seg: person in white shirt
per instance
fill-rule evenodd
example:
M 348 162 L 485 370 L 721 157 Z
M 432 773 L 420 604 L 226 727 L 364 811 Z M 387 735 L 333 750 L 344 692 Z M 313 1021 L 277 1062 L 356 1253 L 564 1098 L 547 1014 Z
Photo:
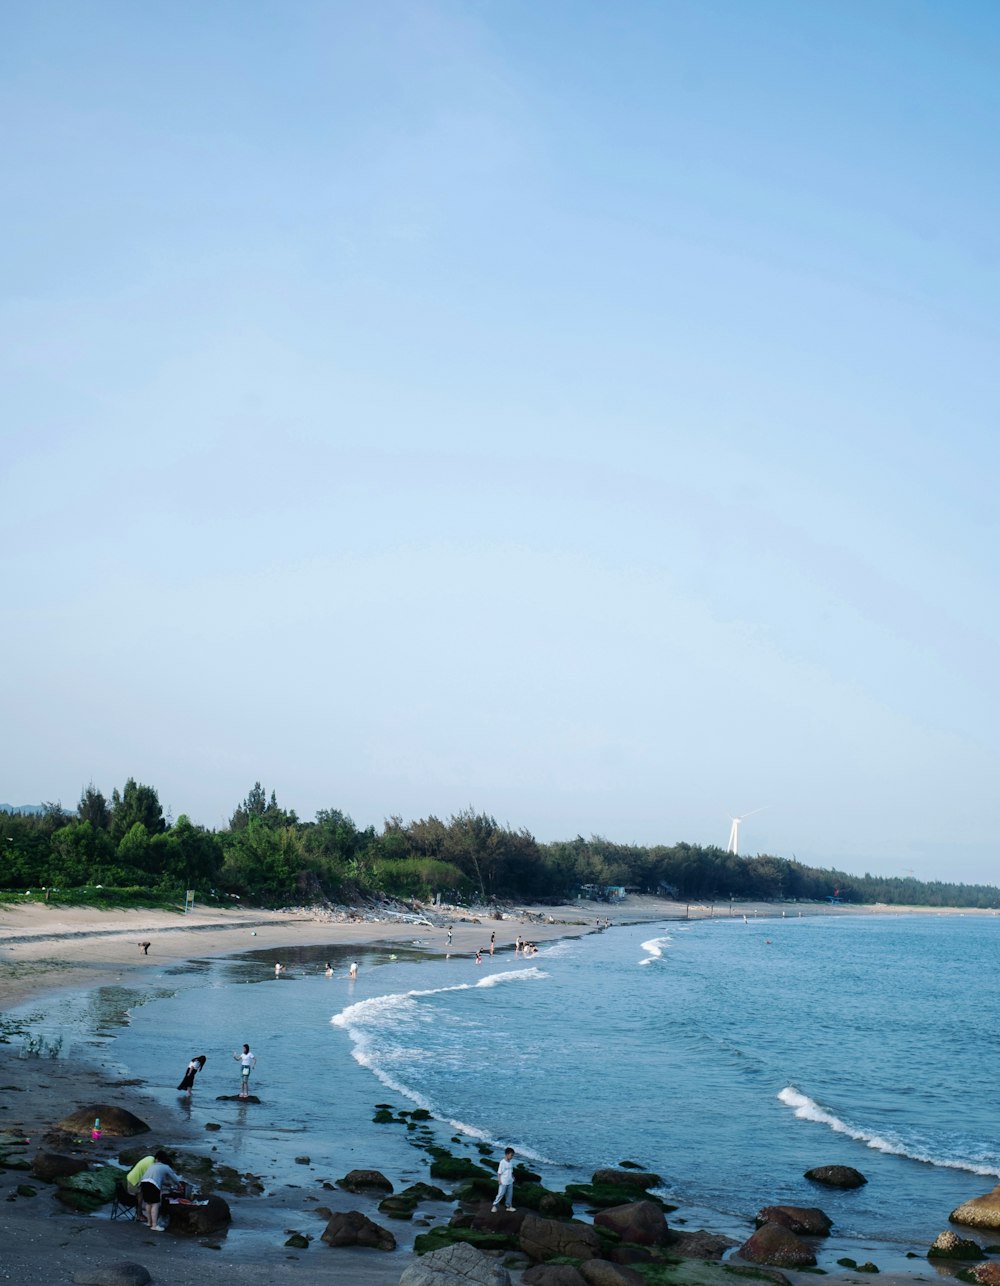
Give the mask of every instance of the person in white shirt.
M 166 1229 L 158 1223 L 158 1219 L 164 1187 L 169 1184 L 173 1189 L 181 1188 L 183 1181 L 172 1168 L 170 1155 L 161 1151 L 156 1153 L 153 1163 L 143 1173 L 140 1183 L 141 1197 L 147 1208 L 149 1229 L 161 1232 Z
M 514 1150 L 508 1146 L 497 1168 L 498 1192 L 492 1207 L 492 1212 L 496 1213 L 502 1201 L 506 1199 L 506 1208 L 509 1212 L 515 1210 L 512 1204 L 513 1190 L 514 1164 L 513 1165 Z
M 246 1098 L 250 1095 L 248 1090 L 250 1074 L 256 1063 L 255 1055 L 251 1053 L 249 1045 L 244 1043 L 242 1053 L 234 1051 L 233 1058 L 241 1064 L 241 1086 L 239 1094 L 239 1098 Z

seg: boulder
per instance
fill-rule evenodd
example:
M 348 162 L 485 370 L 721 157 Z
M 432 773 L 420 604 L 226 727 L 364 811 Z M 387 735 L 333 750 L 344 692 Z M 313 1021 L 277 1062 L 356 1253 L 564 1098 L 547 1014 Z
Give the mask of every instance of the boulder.
M 494 1214 L 491 1208 L 486 1207 L 471 1215 L 467 1224 L 474 1230 L 506 1233 L 518 1235 L 525 1219 L 531 1212 L 518 1209 L 511 1211 L 501 1208 Z M 457 1225 L 460 1219 L 454 1215 L 450 1224 Z
M 116 1166 L 102 1166 L 97 1169 L 82 1171 L 59 1180 L 57 1198 L 63 1203 L 74 1209 L 85 1212 L 92 1212 L 113 1199 L 117 1183 L 124 1178 L 123 1172 Z
M 586 1286 L 585 1280 L 578 1269 L 571 1265 L 543 1264 L 535 1265 L 522 1272 L 522 1280 L 526 1286 Z
M 730 1262 L 726 1264 L 724 1270 L 727 1275 L 734 1275 L 752 1278 L 759 1285 L 760 1280 L 773 1282 L 777 1286 L 791 1286 L 790 1279 L 776 1268 L 767 1268 L 756 1266 L 734 1264 Z
M 983 1249 L 978 1243 L 971 1239 L 961 1237 L 951 1230 L 944 1230 L 935 1240 L 927 1252 L 928 1258 L 936 1258 L 958 1260 L 981 1260 L 984 1253 Z
M 670 1243 L 671 1251 L 685 1258 L 691 1258 L 709 1261 L 720 1261 L 726 1252 L 739 1244 L 735 1239 L 703 1230 L 679 1232 L 675 1229 L 671 1231 Z
M 35 1177 L 46 1182 L 54 1182 L 61 1178 L 65 1178 L 87 1170 L 89 1166 L 88 1160 L 53 1152 L 38 1152 L 31 1164 L 31 1170 Z
M 387 1251 L 396 1249 L 396 1240 L 391 1232 L 376 1224 L 358 1210 L 333 1214 L 321 1236 L 322 1240 L 332 1247 L 356 1246 Z
M 96 1104 L 79 1109 L 59 1122 L 57 1128 L 69 1134 L 90 1134 L 96 1119 L 100 1119 L 100 1128 L 104 1136 L 127 1137 L 149 1132 L 151 1127 L 126 1109 L 104 1104 Z
M 784 1205 L 761 1208 L 756 1217 L 756 1226 L 760 1228 L 769 1223 L 782 1225 L 794 1233 L 805 1236 L 827 1236 L 833 1223 L 820 1208 L 797 1207 Z
M 828 1165 L 811 1168 L 805 1172 L 804 1177 L 812 1181 L 826 1186 L 844 1189 L 852 1189 L 862 1186 L 867 1183 L 866 1177 L 853 1167 L 842 1165 Z
M 337 1186 L 345 1190 L 357 1194 L 374 1191 L 392 1194 L 394 1185 L 378 1170 L 362 1170 L 358 1169 L 350 1172 L 342 1178 L 336 1181 Z
M 628 1204 L 601 1210 L 594 1217 L 594 1227 L 611 1229 L 624 1242 L 649 1246 L 666 1244 L 670 1237 L 670 1230 L 661 1208 L 655 1203 L 648 1201 L 637 1201 Z
M 73 1282 L 80 1286 L 147 1286 L 152 1280 L 151 1274 L 144 1266 L 130 1261 L 121 1261 L 116 1263 L 78 1273 L 73 1278 Z
M 645 1280 L 641 1274 L 626 1266 L 613 1264 L 605 1260 L 595 1259 L 586 1261 L 578 1269 L 587 1286 L 645 1286 Z
M 769 1223 L 758 1229 L 737 1251 L 738 1255 L 749 1262 L 787 1268 L 811 1267 L 816 1265 L 816 1257 L 811 1247 L 786 1227 L 776 1223 Z
M 536 1263 L 559 1257 L 566 1257 L 581 1260 L 600 1257 L 601 1251 L 601 1238 L 592 1226 L 575 1221 L 564 1222 L 529 1213 L 525 1217 L 521 1225 L 519 1237 L 520 1248 Z
M 596 1186 L 609 1185 L 607 1184 L 644 1189 L 662 1186 L 662 1177 L 654 1173 L 628 1169 L 605 1168 L 594 1171 L 591 1181 Z
M 986 1261 L 976 1265 L 971 1271 L 977 1281 L 986 1286 L 1000 1286 L 1000 1263 L 993 1261 Z
M 400 1278 L 400 1286 L 511 1286 L 511 1275 L 497 1260 L 466 1244 L 456 1244 L 428 1253 L 405 1269 Z
M 949 1217 L 952 1222 L 971 1227 L 986 1229 L 1000 1229 L 1000 1185 L 989 1193 L 972 1199 L 964 1203 L 954 1210 Z
M 189 1203 L 168 1202 L 166 1206 L 166 1213 L 169 1217 L 169 1231 L 179 1235 L 202 1236 L 216 1233 L 226 1228 L 231 1221 L 232 1216 L 229 1205 L 223 1198 L 216 1195 L 210 1195 Z

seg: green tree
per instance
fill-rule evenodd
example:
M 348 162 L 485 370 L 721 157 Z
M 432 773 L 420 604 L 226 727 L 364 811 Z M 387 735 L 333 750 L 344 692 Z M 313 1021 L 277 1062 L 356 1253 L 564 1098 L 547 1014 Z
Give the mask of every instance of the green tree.
M 149 836 L 159 834 L 166 830 L 166 824 L 156 790 L 151 786 L 139 784 L 130 776 L 121 795 L 115 787 L 112 796 L 112 809 L 109 833 L 117 844 L 135 824 L 141 823 Z

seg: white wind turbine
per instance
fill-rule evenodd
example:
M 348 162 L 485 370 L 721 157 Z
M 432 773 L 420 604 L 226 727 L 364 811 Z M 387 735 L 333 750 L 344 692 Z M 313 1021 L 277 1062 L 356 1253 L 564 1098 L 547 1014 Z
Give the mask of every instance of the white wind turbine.
M 739 828 L 742 821 L 758 812 L 763 811 L 763 808 L 758 808 L 740 816 L 731 816 L 731 829 L 727 848 L 727 852 L 738 855 L 739 849 Z

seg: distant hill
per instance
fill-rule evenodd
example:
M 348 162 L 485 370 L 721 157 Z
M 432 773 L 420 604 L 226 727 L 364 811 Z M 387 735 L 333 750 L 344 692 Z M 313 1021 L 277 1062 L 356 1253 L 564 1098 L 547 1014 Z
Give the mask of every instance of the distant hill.
M 0 803 L 0 812 L 4 812 L 18 814 L 43 814 L 46 810 L 45 806 L 41 804 L 14 805 L 5 803 Z

